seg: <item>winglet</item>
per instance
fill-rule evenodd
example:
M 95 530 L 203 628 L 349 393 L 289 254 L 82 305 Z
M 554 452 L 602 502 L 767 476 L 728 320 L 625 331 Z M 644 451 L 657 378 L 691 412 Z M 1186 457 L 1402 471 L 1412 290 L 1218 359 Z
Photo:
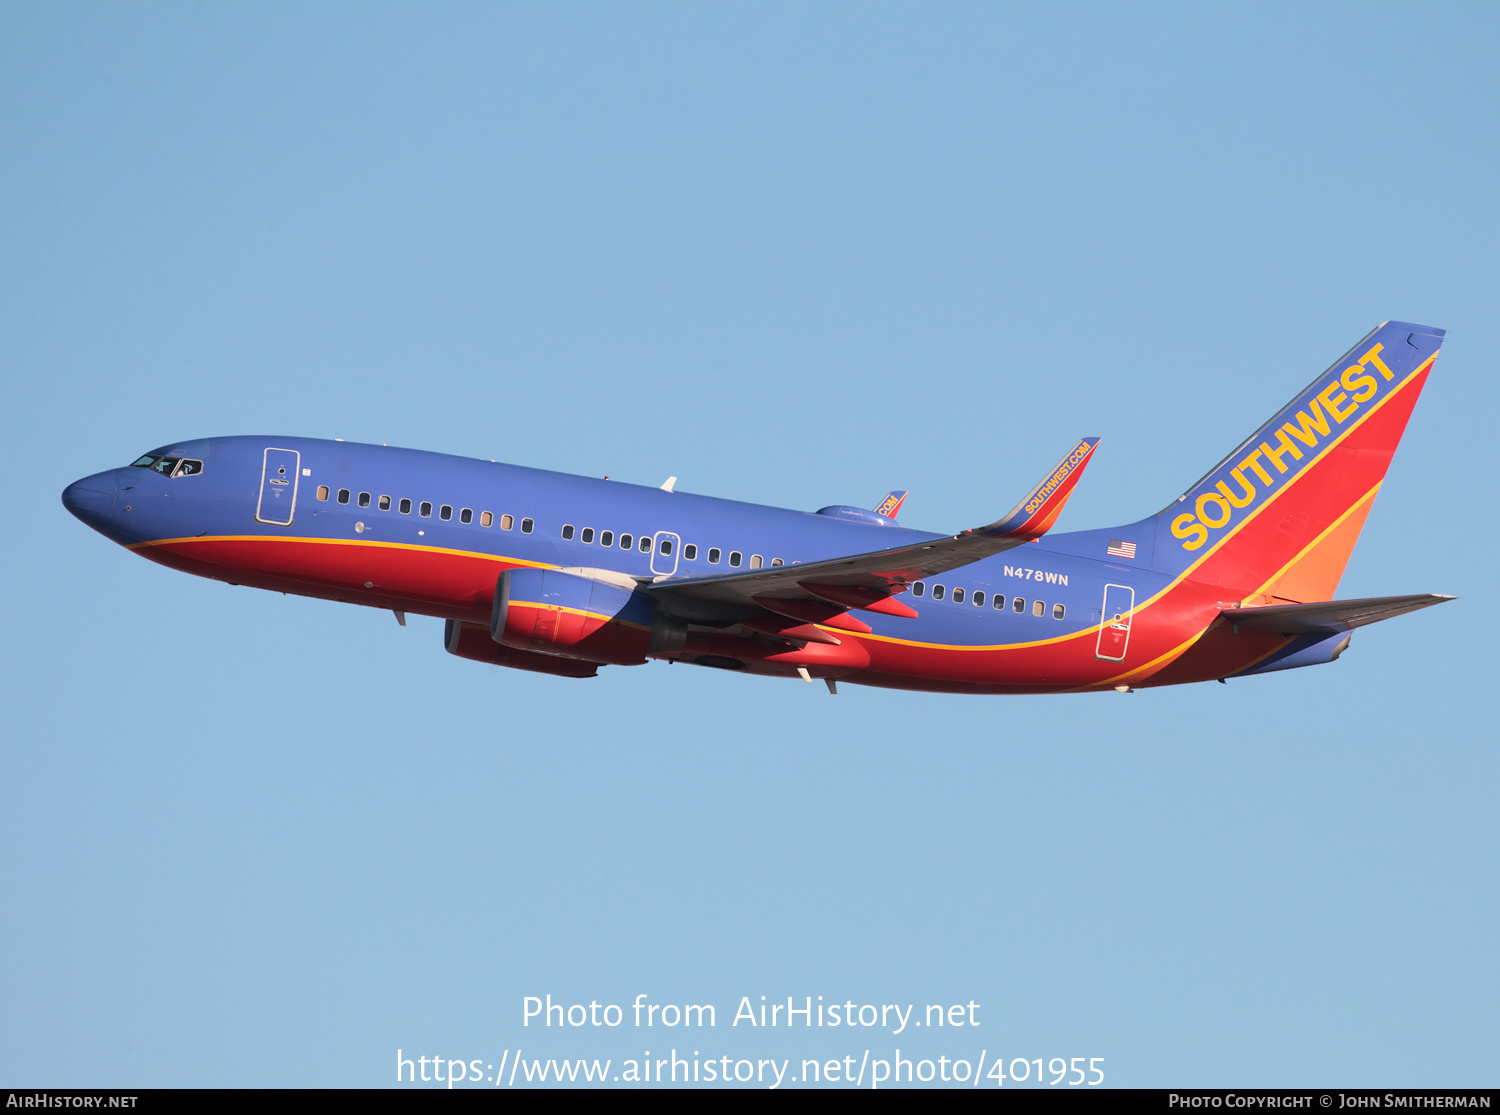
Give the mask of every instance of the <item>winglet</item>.
M 1049 530 L 1063 509 L 1098 443 L 1099 438 L 1083 438 L 1007 517 L 982 529 L 980 533 L 993 537 L 1002 536 L 1027 539 L 1039 538 Z
M 897 516 L 908 494 L 908 491 L 891 491 L 884 498 L 873 510 L 875 514 L 894 520 Z

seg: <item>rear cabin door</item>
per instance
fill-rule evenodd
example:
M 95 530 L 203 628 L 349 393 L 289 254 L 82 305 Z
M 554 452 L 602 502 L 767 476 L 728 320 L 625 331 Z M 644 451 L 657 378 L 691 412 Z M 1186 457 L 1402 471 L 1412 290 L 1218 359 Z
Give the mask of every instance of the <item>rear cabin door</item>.
M 1105 588 L 1100 627 L 1096 647 L 1096 659 L 1119 662 L 1124 660 L 1129 639 L 1134 599 L 1134 588 L 1109 583 Z
M 265 448 L 263 455 L 263 469 L 255 519 L 260 522 L 273 525 L 290 526 L 293 521 L 299 474 L 300 452 L 275 448 Z

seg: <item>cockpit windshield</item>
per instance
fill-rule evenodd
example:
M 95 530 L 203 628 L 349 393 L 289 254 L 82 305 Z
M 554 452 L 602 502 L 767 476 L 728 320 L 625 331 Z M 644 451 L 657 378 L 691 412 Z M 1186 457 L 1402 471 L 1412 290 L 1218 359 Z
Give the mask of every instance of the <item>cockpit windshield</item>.
M 202 461 L 168 456 L 161 456 L 148 454 L 138 458 L 130 467 L 147 468 L 162 475 L 174 478 L 201 474 L 203 467 Z

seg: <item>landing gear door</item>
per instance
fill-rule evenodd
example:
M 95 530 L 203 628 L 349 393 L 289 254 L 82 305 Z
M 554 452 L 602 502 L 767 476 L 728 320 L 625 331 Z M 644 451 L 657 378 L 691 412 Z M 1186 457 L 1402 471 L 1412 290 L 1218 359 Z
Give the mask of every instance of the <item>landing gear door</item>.
M 676 572 L 679 558 L 680 540 L 678 534 L 667 532 L 657 532 L 654 537 L 654 547 L 651 562 L 652 573 L 658 576 L 670 576 Z
M 258 522 L 274 525 L 289 526 L 293 522 L 300 467 L 300 452 L 275 448 L 265 448 L 263 455 L 263 466 L 259 497 L 255 517 Z
M 1096 658 L 1107 661 L 1120 662 L 1124 659 L 1129 639 L 1134 599 L 1134 588 L 1108 583 L 1105 587 L 1101 619 L 1096 647 Z

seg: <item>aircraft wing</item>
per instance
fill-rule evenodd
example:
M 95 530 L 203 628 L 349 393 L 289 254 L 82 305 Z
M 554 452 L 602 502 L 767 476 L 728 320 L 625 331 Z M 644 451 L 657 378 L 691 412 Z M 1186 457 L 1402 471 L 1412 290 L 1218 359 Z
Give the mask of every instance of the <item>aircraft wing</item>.
M 1238 625 L 1279 634 L 1332 633 L 1349 630 L 1451 600 L 1456 597 L 1437 594 L 1412 595 L 1233 609 L 1224 610 L 1221 614 Z
M 1084 438 L 1004 519 L 956 535 L 912 542 L 882 550 L 824 560 L 707 577 L 664 578 L 644 588 L 654 596 L 681 601 L 686 598 L 731 605 L 766 607 L 763 600 L 794 600 L 812 598 L 846 607 L 861 607 L 893 614 L 916 615 L 909 607 L 886 599 L 902 592 L 913 581 L 939 574 L 1002 552 L 1041 536 L 1054 524 L 1100 439 Z

